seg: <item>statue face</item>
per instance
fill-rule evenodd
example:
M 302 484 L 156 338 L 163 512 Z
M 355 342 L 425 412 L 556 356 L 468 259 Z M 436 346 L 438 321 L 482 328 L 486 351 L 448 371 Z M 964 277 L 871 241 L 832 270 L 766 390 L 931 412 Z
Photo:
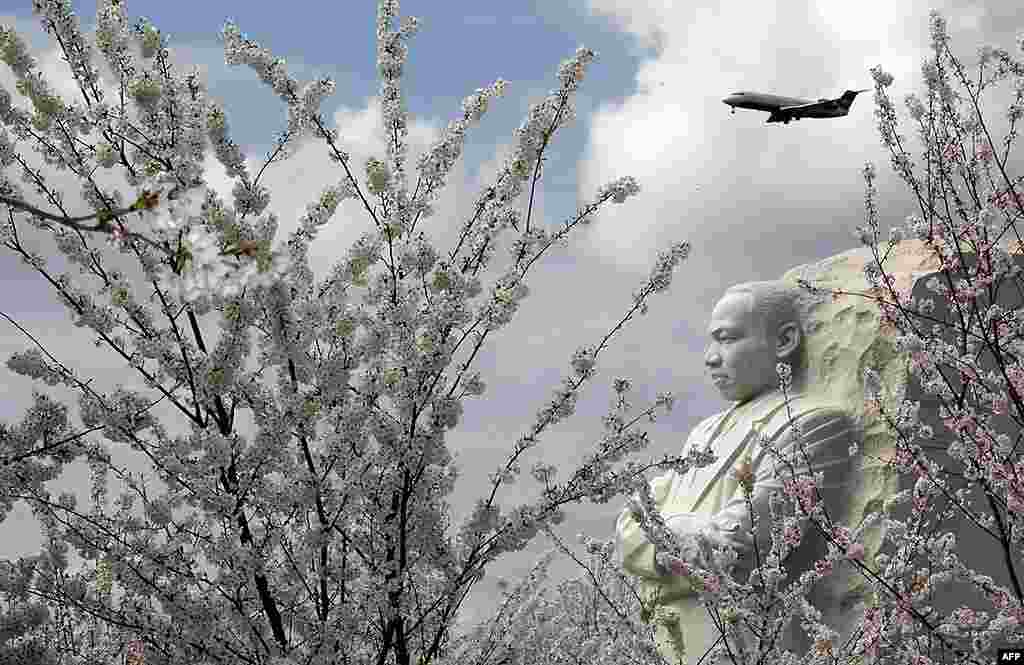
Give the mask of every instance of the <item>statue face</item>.
M 711 341 L 705 353 L 705 367 L 720 393 L 728 401 L 745 402 L 774 388 L 777 383 L 776 364 L 779 358 L 777 345 L 771 340 L 763 339 L 761 327 L 751 311 L 750 295 L 743 293 L 725 295 L 714 308 L 708 330 Z

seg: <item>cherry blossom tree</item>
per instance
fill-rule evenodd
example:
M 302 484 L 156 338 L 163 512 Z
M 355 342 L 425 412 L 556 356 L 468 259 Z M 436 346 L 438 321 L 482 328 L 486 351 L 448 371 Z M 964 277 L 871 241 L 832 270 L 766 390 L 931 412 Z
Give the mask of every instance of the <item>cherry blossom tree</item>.
M 318 108 L 335 84 L 326 78 L 299 85 L 282 62 L 230 23 L 222 31 L 227 62 L 250 67 L 285 103 L 290 119 L 264 166 L 254 176 L 230 136 L 224 111 L 207 93 L 198 74 L 179 74 L 162 33 L 145 19 L 131 25 L 124 1 L 103 0 L 98 4 L 94 45 L 85 38 L 67 0 L 34 2 L 36 13 L 67 61 L 80 95 L 75 101 L 56 94 L 13 29 L 0 31 L 0 56 L 16 77 L 20 100 L 0 90 L 0 203 L 6 211 L 0 242 L 52 286 L 75 320 L 142 376 L 146 390 L 99 391 L 38 342 L 6 363 L 16 373 L 77 391 L 81 429 L 27 424 L 5 441 L 5 451 L 33 459 L 38 466 L 5 469 L 5 502 L 27 501 L 46 533 L 44 548 L 3 591 L 41 600 L 52 616 L 31 619 L 54 656 L 76 662 L 112 661 L 141 646 L 146 663 L 428 663 L 445 659 L 459 605 L 492 561 L 524 546 L 563 517 L 562 506 L 584 500 L 605 501 L 632 490 L 650 467 L 687 469 L 692 462 L 675 457 L 647 465 L 623 460 L 648 444 L 635 422 L 617 424 L 570 477 L 555 483 L 556 468 L 537 464 L 532 474 L 550 479 L 542 496 L 503 514 L 496 503 L 497 491 L 521 474 L 521 456 L 538 445 L 546 429 L 573 414 L 577 397 L 612 338 L 670 284 L 673 270 L 690 250 L 683 242 L 664 252 L 616 327 L 571 358 L 571 373 L 517 443 L 466 523 L 451 530 L 446 502 L 458 474 L 444 438 L 461 420 L 463 400 L 486 392 L 473 363 L 490 336 L 511 321 L 526 295 L 529 269 L 554 245 L 565 242 L 603 206 L 622 203 L 640 190 L 629 176 L 611 183 L 551 232 L 533 217 L 533 196 L 551 140 L 574 117 L 573 98 L 595 53 L 582 47 L 557 70 L 558 85 L 517 128 L 512 154 L 480 197 L 450 251 L 438 252 L 421 230 L 470 130 L 505 87 L 502 80 L 467 97 L 460 113 L 416 165 L 414 184 L 407 163 L 407 118 L 401 84 L 414 18 L 396 28 L 398 2 L 383 0 L 378 8 L 377 56 L 387 151 L 359 173 Z M 278 220 L 266 211 L 271 192 L 259 182 L 267 166 L 286 159 L 308 140 L 322 143 L 338 169 L 339 180 L 309 205 L 282 249 L 272 247 Z M 346 198 L 358 201 L 374 227 L 341 256 L 326 279 L 315 282 L 308 261 L 309 245 Z M 55 498 L 43 483 L 61 470 L 51 459 L 84 459 L 93 471 L 90 507 L 68 493 Z M 84 276 L 55 275 L 24 239 L 37 232 L 52 233 L 58 249 Z M 161 487 L 157 489 L 113 461 L 110 446 L 125 446 L 146 456 Z M 201 163 L 212 152 L 235 182 L 227 203 L 205 181 Z M 514 232 L 508 267 L 491 285 L 482 283 L 500 235 Z M 142 266 L 141 282 L 109 267 L 96 239 Z M 152 413 L 161 400 L 171 405 L 191 431 L 174 437 Z M 80 181 L 81 210 L 53 183 L 55 173 Z M 250 410 L 258 432 L 250 438 L 238 433 L 236 414 Z M 220 321 L 219 339 L 205 339 L 198 322 L 205 316 Z M 644 415 L 671 408 L 672 396 L 663 393 Z M 644 639 L 623 608 L 624 634 Z M 246 370 L 256 332 L 259 370 Z M 110 506 L 108 480 L 115 477 L 123 489 Z M 69 568 L 72 548 L 84 564 Z
M 81 98 L 62 100 L 38 71 L 22 40 L 10 29 L 0 30 L 0 57 L 16 76 L 22 103 L 0 90 L 0 203 L 7 211 L 0 242 L 52 285 L 76 320 L 143 377 L 146 389 L 102 393 L 38 344 L 7 362 L 18 373 L 78 391 L 81 429 L 69 426 L 66 407 L 40 395 L 21 427 L 4 429 L 3 509 L 26 500 L 44 528 L 44 552 L 5 567 L 6 636 L 23 636 L 5 647 L 69 662 L 110 662 L 143 651 L 146 663 L 417 663 L 661 662 L 650 633 L 660 610 L 643 602 L 605 544 L 588 540 L 582 576 L 553 590 L 545 585 L 546 556 L 524 581 L 507 588 L 494 615 L 462 635 L 452 631 L 462 601 L 490 563 L 546 532 L 564 555 L 577 556 L 554 533 L 566 504 L 635 495 L 632 507 L 667 569 L 691 578 L 722 619 L 722 657 L 731 662 L 987 663 L 993 644 L 1024 641 L 1020 564 L 1024 466 L 1014 438 L 1023 423 L 1018 310 L 997 304 L 995 286 L 1019 277 L 1010 253 L 1024 207 L 1009 153 L 1024 106 L 1024 67 L 1005 50 L 982 49 L 977 84 L 950 51 L 943 18 L 931 16 L 934 57 L 923 66 L 928 99 L 906 99 L 925 148 L 923 183 L 914 173 L 881 67 L 873 70 L 880 135 L 920 208 L 881 250 L 873 167 L 865 167 L 867 224 L 856 233 L 876 254 L 865 274 L 895 339 L 926 393 L 941 399 L 948 461 L 938 462 L 932 443 L 939 435 L 919 418 L 921 402 L 907 401 L 893 414 L 878 406 L 898 442 L 889 466 L 915 483 L 854 525 L 838 523 L 818 499 L 814 478 L 792 478 L 767 515 L 774 538 L 747 581 L 731 578 L 734 553 L 707 546 L 697 558 L 684 553 L 655 510 L 643 473 L 653 468 L 686 471 L 714 460 L 706 451 L 644 464 L 625 459 L 648 445 L 636 423 L 673 403 L 667 393 L 630 421 L 624 415 L 628 379 L 614 380 L 619 402 L 583 465 L 558 482 L 558 469 L 538 462 L 530 473 L 546 486 L 540 497 L 503 514 L 496 493 L 521 474 L 521 459 L 552 425 L 568 417 L 608 343 L 669 281 L 690 247 L 680 242 L 663 254 L 617 326 L 571 359 L 571 373 L 514 446 L 466 523 L 451 531 L 446 502 L 457 474 L 444 438 L 460 422 L 463 401 L 487 390 L 472 363 L 493 332 L 510 323 L 528 292 L 526 275 L 547 250 L 587 223 L 597 209 L 637 194 L 639 185 L 628 176 L 607 185 L 553 233 L 533 219 L 533 195 L 552 136 L 573 118 L 573 97 L 595 55 L 583 47 L 558 69 L 558 87 L 520 125 L 511 156 L 479 197 L 450 252 L 439 252 L 421 230 L 470 130 L 506 86 L 501 80 L 467 97 L 460 114 L 409 174 L 402 76 L 415 19 L 396 27 L 398 2 L 381 1 L 376 36 L 387 153 L 356 167 L 318 108 L 334 87 L 328 79 L 298 84 L 281 61 L 230 23 L 223 30 L 227 61 L 252 68 L 288 107 L 288 126 L 256 176 L 231 138 L 224 110 L 207 95 L 200 76 L 178 73 L 161 32 L 147 20 L 131 25 L 123 1 L 100 0 L 94 47 L 83 35 L 67 1 L 36 1 L 36 11 L 68 61 Z M 259 182 L 266 166 L 288 158 L 303 141 L 317 141 L 329 151 L 340 179 L 309 205 L 283 248 L 272 247 L 278 219 L 265 212 L 272 193 Z M 846 644 L 804 599 L 811 584 L 849 566 L 864 577 L 873 596 Z M 358 202 L 375 228 L 354 244 L 319 283 L 308 266 L 309 245 L 345 199 Z M 889 250 L 909 236 L 924 242 L 940 262 L 940 277 L 928 285 L 943 305 L 899 290 L 884 269 Z M 953 519 L 971 521 L 1003 548 L 1009 586 L 964 565 L 949 527 Z M 1016 90 L 1002 147 L 990 134 L 981 110 L 982 89 L 1012 76 Z M 93 468 L 92 505 L 82 509 L 71 494 L 53 497 L 43 484 L 79 457 Z M 785 556 L 812 529 L 830 542 L 829 555 L 784 589 Z M 31 232 L 47 232 L 84 278 L 53 274 L 22 239 Z M 953 579 L 972 584 L 992 607 L 933 608 L 933 592 Z M 147 457 L 163 488 L 155 491 L 112 461 L 110 445 L 128 446 Z M 817 639 L 807 654 L 784 653 L 774 637 L 794 620 Z M 235 181 L 229 203 L 204 181 L 202 160 L 209 151 Z M 142 266 L 144 284 L 106 267 L 97 237 Z M 508 267 L 491 285 L 482 283 L 501 234 L 514 233 Z M 171 403 L 191 431 L 174 437 L 150 412 L 159 399 Z M 866 528 L 885 524 L 884 552 L 868 561 L 861 541 Z M 51 173 L 71 174 L 80 184 L 81 211 L 52 182 Z M 237 430 L 237 410 L 251 411 L 258 434 L 245 438 Z M 198 322 L 214 316 L 222 329 L 216 342 L 204 338 Z M 864 386 L 876 396 L 887 388 L 869 370 Z M 124 490 L 109 507 L 107 481 L 113 475 Z M 247 370 L 255 331 L 260 370 Z M 997 432 L 992 414 L 1008 417 L 1011 429 Z M 967 89 L 966 111 L 951 81 Z M 86 563 L 69 569 L 70 548 Z M 995 361 L 982 369 L 980 350 Z

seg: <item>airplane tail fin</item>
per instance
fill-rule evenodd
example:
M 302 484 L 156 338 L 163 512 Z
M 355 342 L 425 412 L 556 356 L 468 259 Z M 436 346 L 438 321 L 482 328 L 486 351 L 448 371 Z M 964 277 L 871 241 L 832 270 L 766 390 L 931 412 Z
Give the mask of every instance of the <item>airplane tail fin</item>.
M 838 100 L 844 109 L 849 109 L 858 94 L 867 91 L 867 89 L 860 90 L 846 90 Z

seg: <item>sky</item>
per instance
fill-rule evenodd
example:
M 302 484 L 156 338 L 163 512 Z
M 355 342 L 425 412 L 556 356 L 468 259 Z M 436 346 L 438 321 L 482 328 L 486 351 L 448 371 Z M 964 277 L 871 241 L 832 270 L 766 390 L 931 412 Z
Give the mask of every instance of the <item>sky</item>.
M 885 0 L 734 3 L 606 0 L 450 1 L 405 0 L 400 13 L 421 19 L 405 74 L 412 154 L 419 154 L 460 111 L 462 98 L 500 77 L 508 81 L 507 92 L 469 134 L 463 160 L 451 176 L 427 230 L 447 250 L 478 191 L 493 179 L 529 106 L 557 85 L 556 66 L 583 44 L 598 53 L 580 89 L 576 122 L 555 135 L 533 217 L 553 230 L 606 182 L 630 174 L 640 182 L 641 195 L 606 210 L 538 266 L 528 281 L 532 291 L 514 321 L 494 336 L 477 361 L 489 391 L 481 399 L 465 401 L 465 420 L 447 439 L 463 470 L 451 500 L 456 525 L 489 489 L 487 479 L 570 371 L 569 361 L 576 348 L 597 343 L 631 306 L 631 294 L 643 285 L 658 253 L 680 239 L 692 243 L 692 256 L 678 268 L 671 291 L 653 298 L 649 314 L 630 323 L 602 356 L 572 418 L 546 433 L 524 469 L 538 459 L 556 465 L 563 480 L 602 434 L 601 417 L 612 407 L 612 379 L 627 376 L 634 384 L 633 404 L 643 409 L 665 390 L 677 394 L 676 410 L 646 427 L 652 442 L 638 461 L 678 454 L 691 426 L 727 406 L 702 371 L 708 313 L 726 287 L 740 282 L 777 278 L 794 266 L 811 263 L 857 247 L 852 229 L 863 221 L 863 165 L 875 162 L 883 229 L 914 211 L 908 193 L 889 166 L 889 155 L 879 142 L 871 92 L 860 95 L 846 118 L 765 125 L 766 114 L 742 109 L 731 115 L 721 99 L 735 90 L 753 90 L 814 99 L 874 86 L 868 68 L 879 64 L 895 78 L 889 93 L 908 124 L 901 101 L 906 92 L 924 93 L 919 64 L 929 55 L 928 10 L 937 7 L 947 18 L 955 52 L 973 66 L 976 47 L 986 44 L 1014 50 L 1017 2 Z M 225 66 L 218 31 L 227 18 L 287 62 L 291 75 L 301 81 L 331 75 L 338 91 L 322 105 L 356 164 L 382 152 L 374 56 L 374 2 L 323 3 L 304 0 L 276 3 L 130 0 L 130 17 L 147 17 L 169 36 L 176 62 L 201 68 L 212 95 L 223 102 L 232 134 L 256 168 L 287 120 L 285 108 L 248 68 Z M 77 329 L 40 276 L 9 254 L 0 257 L 0 310 L 18 321 L 69 367 L 108 390 L 119 384 L 142 387 L 112 354 L 95 349 L 89 332 Z M 321 144 L 311 143 L 265 175 L 273 197 L 269 209 L 280 217 L 279 243 L 295 228 L 305 206 L 339 176 Z M 27 39 L 54 88 L 73 94 L 73 82 L 24 0 L 0 2 L 0 24 L 12 25 Z M 310 249 L 311 263 L 318 278 L 370 224 L 354 206 L 343 206 Z M 465 622 L 494 607 L 495 578 L 522 576 L 548 545 L 541 536 L 530 548 L 496 562 L 463 607 Z M 622 499 L 571 507 L 559 533 L 571 540 L 580 532 L 601 540 L 612 538 Z M 35 388 L 69 401 L 70 393 L 36 384 L 0 366 L 0 421 L 19 421 Z M 11 557 L 38 551 L 39 538 L 33 517 L 20 507 L 0 527 L 0 556 Z M 538 497 L 539 487 L 524 473 L 522 481 L 498 493 L 506 509 Z M 4 359 L 32 343 L 5 321 L 0 327 L 0 354 Z M 1008 85 L 1004 84 L 987 108 L 996 135 L 1004 135 Z M 88 495 L 88 471 L 77 465 L 55 485 Z M 94 4 L 75 1 L 85 31 L 93 29 Z M 208 181 L 221 192 L 231 190 L 223 171 L 213 166 Z M 582 572 L 563 560 L 552 567 L 554 581 Z M 119 449 L 114 458 L 142 471 L 140 455 Z M 12 89 L 11 72 L 0 68 L 0 85 Z M 208 316 L 203 334 L 215 337 L 216 323 Z M 40 240 L 40 252 L 55 257 L 52 245 Z M 77 187 L 67 180 L 68 201 L 77 198 Z M 507 254 L 497 253 L 494 264 L 505 268 Z

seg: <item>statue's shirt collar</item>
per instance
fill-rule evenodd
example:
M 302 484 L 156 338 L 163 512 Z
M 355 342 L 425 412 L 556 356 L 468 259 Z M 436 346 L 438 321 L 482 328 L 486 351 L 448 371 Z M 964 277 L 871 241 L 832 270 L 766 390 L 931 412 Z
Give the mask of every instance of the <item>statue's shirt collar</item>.
M 743 403 L 735 403 L 721 415 L 712 425 L 713 433 L 711 439 L 716 440 L 721 436 L 728 433 L 739 422 L 751 421 L 756 426 L 770 419 L 785 402 L 785 397 L 779 390 L 769 390 L 756 397 Z M 800 394 L 790 394 L 789 398 L 791 402 L 799 398 Z
M 689 477 L 690 491 L 700 491 L 689 512 L 695 512 L 704 501 L 712 487 L 756 438 L 780 411 L 786 408 L 786 397 L 780 391 L 772 390 L 746 402 L 737 403 L 708 422 L 708 429 L 699 438 L 715 452 L 719 459 L 710 466 L 691 470 Z M 799 395 L 789 394 L 790 407 L 796 410 L 794 403 Z

